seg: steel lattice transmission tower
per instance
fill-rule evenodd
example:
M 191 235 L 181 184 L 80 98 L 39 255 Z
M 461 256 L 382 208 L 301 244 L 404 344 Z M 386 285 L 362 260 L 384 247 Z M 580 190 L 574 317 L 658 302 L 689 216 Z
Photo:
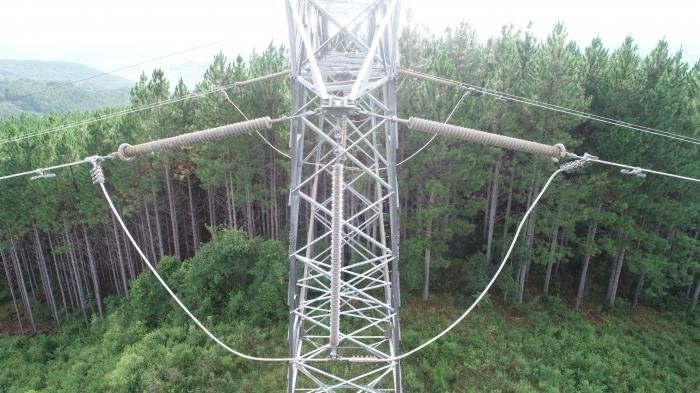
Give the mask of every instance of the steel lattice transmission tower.
M 300 116 L 292 121 L 290 136 L 292 159 L 290 197 L 289 356 L 298 360 L 290 363 L 288 371 L 288 392 L 402 392 L 400 363 L 391 359 L 399 354 L 400 328 L 398 315 L 399 303 L 398 261 L 399 251 L 398 194 L 396 174 L 397 123 L 390 118 L 396 114 L 395 79 L 398 64 L 399 0 L 286 0 L 289 31 L 293 113 Z

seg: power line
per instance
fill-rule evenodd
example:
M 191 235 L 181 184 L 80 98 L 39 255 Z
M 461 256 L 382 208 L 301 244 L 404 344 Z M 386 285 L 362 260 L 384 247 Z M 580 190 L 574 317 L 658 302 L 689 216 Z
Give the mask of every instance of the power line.
M 499 91 L 449 79 L 435 76 L 403 68 L 399 71 L 408 76 L 418 78 L 452 87 L 475 91 L 506 101 L 512 101 L 574 116 L 600 122 L 611 125 L 616 126 L 684 142 L 695 144 L 700 144 L 700 138 L 691 137 L 650 127 L 642 126 L 627 122 L 569 108 L 543 102 Z
M 439 133 L 435 133 L 427 142 L 412 154 L 408 157 L 396 164 L 397 168 L 402 165 L 417 155 L 429 146 L 437 137 Z M 465 97 L 469 95 L 469 92 L 465 92 L 460 98 L 455 105 L 452 110 L 449 114 L 444 122 L 446 124 L 450 120 Z
M 588 154 L 581 156 L 566 152 L 565 156 L 577 160 L 565 164 L 551 174 L 545 184 L 523 216 L 516 230 L 512 241 L 501 263 L 491 279 L 469 308 L 446 328 L 433 337 L 417 347 L 399 356 L 389 358 L 363 359 L 348 358 L 349 361 L 376 362 L 398 361 L 412 355 L 430 345 L 451 331 L 471 313 L 487 294 L 501 273 L 511 254 L 517 241 L 522 228 L 557 175 L 563 172 L 572 172 L 589 162 L 593 162 L 625 169 L 630 174 L 642 175 L 647 173 L 700 183 L 700 179 L 613 162 L 603 160 Z M 293 358 L 267 358 L 248 355 L 237 351 L 224 343 L 201 323 L 182 302 L 157 272 L 132 236 L 114 205 L 104 185 L 104 175 L 101 169 L 100 162 L 105 159 L 114 158 L 114 154 L 107 156 L 94 156 L 70 163 L 58 165 L 40 170 L 25 172 L 2 177 L 0 180 L 37 173 L 41 174 L 45 171 L 91 162 L 93 166 L 91 173 L 94 182 L 99 184 L 111 209 L 130 241 L 153 274 L 168 293 L 178 305 L 206 335 L 220 346 L 229 352 L 244 359 L 265 362 L 287 362 L 301 360 Z M 309 358 L 303 360 L 318 362 L 330 361 L 330 358 Z
M 260 131 L 256 130 L 256 134 L 270 147 L 279 154 L 288 159 L 292 159 L 290 155 L 282 151 L 276 147 L 269 141 L 264 137 Z M 221 91 L 226 99 L 238 112 L 244 119 L 249 120 L 245 113 L 240 109 L 238 105 L 236 105 L 225 90 L 221 90 Z
M 121 67 L 108 71 L 95 74 L 76 80 L 65 82 L 47 89 L 37 91 L 26 94 L 15 99 L 17 100 L 45 93 L 65 87 L 118 72 L 135 67 L 150 63 L 156 61 L 175 56 L 213 45 L 227 41 L 234 37 L 235 35 L 225 38 L 178 51 L 146 60 L 133 64 Z
M 102 181 L 97 181 L 111 210 L 133 246 L 147 266 L 170 296 L 187 315 L 208 337 L 225 350 L 244 359 L 263 362 L 287 362 L 300 360 L 293 358 L 269 358 L 252 356 L 239 352 L 225 344 L 204 325 L 184 304 L 172 290 L 150 262 L 131 234 L 113 203 L 104 183 L 104 175 L 96 176 Z M 488 292 L 499 276 L 510 256 L 524 224 L 556 176 L 565 170 L 563 165 L 551 175 L 519 223 L 510 246 L 500 265 L 487 285 L 477 298 L 467 310 L 449 326 L 440 333 L 412 350 L 388 359 L 377 358 L 376 361 L 384 362 L 401 360 L 419 351 L 433 343 L 449 332 L 470 314 Z M 304 359 L 310 361 L 331 361 L 331 358 Z M 361 358 L 362 362 L 375 360 L 373 359 Z M 585 158 L 578 161 L 582 166 L 585 162 Z M 99 163 L 93 163 L 94 167 L 99 169 Z M 358 359 L 348 358 L 351 362 Z
M 247 360 L 262 362 L 289 362 L 301 360 L 296 358 L 273 358 L 253 356 L 237 351 L 226 344 L 208 329 L 188 308 L 179 298 L 160 275 L 153 265 L 148 259 L 131 234 L 112 201 L 103 181 L 98 183 L 107 202 L 112 212 L 136 251 L 157 280 L 170 296 L 192 321 L 212 340 L 219 346 L 232 354 Z M 323 362 L 332 360 L 329 358 L 307 358 L 306 361 Z
M 0 141 L 0 145 L 23 140 L 72 128 L 86 125 L 143 111 L 179 102 L 190 99 L 198 99 L 212 93 L 226 89 L 237 87 L 242 87 L 260 81 L 280 77 L 288 74 L 289 70 L 284 70 L 276 73 L 243 81 L 234 82 L 227 85 L 207 90 L 202 92 L 192 93 L 179 97 L 170 98 L 159 102 L 145 105 L 135 108 L 126 109 L 96 117 L 97 118 L 88 119 L 27 134 L 17 136 Z
M 689 177 L 666 172 L 660 171 L 618 163 L 615 162 L 602 160 L 595 156 L 592 156 L 588 154 L 584 154 L 584 156 L 580 156 L 570 153 L 566 154 L 570 157 L 578 159 L 586 159 L 591 162 L 594 162 L 613 167 L 623 168 L 621 172 L 625 174 L 635 175 L 643 177 L 648 173 L 688 181 L 700 183 L 700 178 Z
M 42 135 L 53 133 L 76 127 L 87 125 L 94 123 L 143 111 L 178 102 L 192 98 L 200 98 L 215 91 L 216 89 L 199 93 L 186 95 L 181 97 L 168 99 L 157 103 L 150 104 L 135 108 L 122 110 L 112 113 L 96 117 L 92 119 L 88 119 L 68 124 L 47 129 L 33 133 L 18 136 L 0 141 L 0 145 L 32 138 Z
M 501 263 L 491 279 L 469 308 L 458 318 L 450 325 L 434 337 L 415 348 L 398 356 L 390 360 L 397 361 L 407 357 L 417 352 L 433 343 L 448 333 L 464 320 L 481 301 L 486 295 L 496 281 L 506 264 L 513 250 L 523 226 L 538 204 L 541 198 L 547 190 L 556 176 L 564 170 L 560 168 L 551 174 L 547 181 L 526 212 L 518 225 L 510 245 Z
M 601 164 L 624 168 L 630 170 L 632 174 L 645 173 L 649 173 L 689 181 L 700 183 L 700 179 L 626 165 L 608 161 L 601 160 L 594 156 L 587 154 L 583 156 L 578 156 L 570 153 L 566 156 L 577 159 L 563 165 L 558 169 L 552 173 L 541 190 L 525 213 L 518 225 L 509 247 L 502 261 L 489 282 L 474 301 L 463 314 L 458 317 L 453 323 L 436 335 L 422 344 L 415 348 L 398 356 L 381 359 L 370 359 L 369 361 L 385 362 L 392 361 L 399 361 L 421 350 L 430 345 L 451 331 L 469 315 L 483 299 L 487 294 L 501 273 L 507 262 L 513 250 L 523 226 L 538 204 L 540 200 L 556 176 L 563 172 L 572 172 L 580 168 L 589 162 L 596 162 Z
M 31 180 L 56 176 L 51 171 L 59 169 L 97 161 L 118 158 L 124 161 L 128 161 L 141 155 L 159 152 L 185 146 L 227 138 L 255 130 L 261 127 L 271 127 L 282 122 L 292 120 L 309 113 L 300 114 L 278 117 L 274 119 L 267 117 L 259 118 L 198 131 L 160 139 L 132 146 L 127 143 L 120 145 L 117 151 L 105 156 L 94 155 L 81 160 L 58 165 L 26 171 L 0 177 L 0 181 L 31 175 L 35 175 Z
M 0 177 L 0 181 L 8 180 L 8 179 L 20 177 L 24 176 L 35 175 L 32 179 L 46 178 L 55 176 L 51 172 L 51 171 L 68 167 L 79 165 L 89 162 L 99 156 L 93 156 L 80 160 L 76 161 L 38 169 L 13 174 Z M 111 156 L 105 156 L 99 158 L 106 159 L 111 158 Z
M 250 360 L 268 362 L 286 362 L 296 360 L 291 358 L 264 358 L 252 356 L 239 352 L 224 343 L 208 329 L 202 323 L 199 319 L 195 317 L 163 279 L 140 248 L 125 224 L 121 216 L 115 207 L 107 190 L 103 183 L 98 183 L 112 212 L 132 244 L 141 258 L 155 277 L 170 296 L 195 324 L 208 336 L 221 347 L 233 354 L 242 358 Z

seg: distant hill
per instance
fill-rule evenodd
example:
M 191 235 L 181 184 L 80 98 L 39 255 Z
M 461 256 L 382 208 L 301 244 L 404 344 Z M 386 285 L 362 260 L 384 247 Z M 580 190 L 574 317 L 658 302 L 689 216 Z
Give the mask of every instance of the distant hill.
M 100 70 L 76 63 L 21 60 L 0 60 L 0 117 L 15 116 L 24 113 L 45 114 L 56 113 L 60 114 L 95 110 L 107 107 L 122 106 L 129 104 L 129 91 L 134 83 L 127 79 L 112 75 L 104 75 L 74 84 L 60 85 L 101 74 Z
M 75 81 L 103 73 L 103 71 L 77 63 L 68 62 L 46 61 L 22 60 L 0 60 L 0 79 L 29 80 L 33 80 L 49 82 L 58 82 L 62 83 Z M 79 86 L 88 86 L 99 89 L 114 89 L 131 88 L 134 82 L 118 76 L 109 74 L 78 83 Z

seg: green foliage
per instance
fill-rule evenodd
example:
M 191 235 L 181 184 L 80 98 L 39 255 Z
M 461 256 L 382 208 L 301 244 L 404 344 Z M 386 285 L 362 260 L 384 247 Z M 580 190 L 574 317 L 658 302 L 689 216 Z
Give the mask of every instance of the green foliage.
M 578 392 L 695 391 L 700 381 L 696 371 L 699 366 L 700 335 L 696 334 L 700 319 L 687 320 L 680 315 L 660 313 L 645 309 L 632 316 L 603 315 L 595 313 L 579 314 L 556 302 L 552 302 L 545 308 L 532 304 L 516 309 L 499 306 L 484 306 L 448 336 L 403 362 L 404 387 L 412 392 Z M 285 382 L 285 364 L 257 364 L 238 359 L 217 347 L 192 324 L 182 317 L 163 318 L 156 327 L 144 324 L 135 300 L 137 290 L 133 287 L 129 300 L 115 303 L 113 311 L 104 319 L 95 319 L 89 328 L 81 327 L 80 319 L 69 319 L 57 332 L 33 337 L 0 337 L 0 385 L 8 392 L 69 392 L 80 391 L 103 392 L 268 392 L 281 390 Z M 279 320 L 254 321 L 259 318 L 252 314 L 241 314 L 234 318 L 224 308 L 204 321 L 228 344 L 250 353 L 285 356 L 285 323 Z M 408 297 L 402 310 L 404 350 L 415 347 L 450 323 L 469 299 L 451 300 L 435 296 L 428 304 Z M 260 243 L 238 239 L 238 233 L 220 233 L 218 237 L 240 242 L 234 249 L 256 249 Z M 190 260 L 170 270 L 165 259 L 158 267 L 166 274 L 177 274 Z M 221 242 L 207 252 L 232 252 Z M 169 301 L 167 314 L 182 314 Z M 143 283 L 153 279 L 145 272 L 137 281 Z
M 186 279 L 188 295 L 203 315 L 228 314 L 233 318 L 246 315 L 252 320 L 259 323 L 267 321 L 278 322 L 286 317 L 285 307 L 286 295 L 286 256 L 283 248 L 277 243 L 260 239 L 248 240 L 243 232 L 217 231 L 211 241 L 202 247 L 197 254 L 187 264 L 188 270 Z
M 698 391 L 699 316 L 672 313 L 687 308 L 694 284 L 700 281 L 699 205 L 696 185 L 658 177 L 636 178 L 621 176 L 618 171 L 591 165 L 581 173 L 559 176 L 527 224 L 510 263 L 477 314 L 457 332 L 404 363 L 405 387 L 411 392 L 521 392 Z M 287 252 L 281 244 L 254 237 L 262 233 L 281 239 L 285 223 L 263 222 L 273 215 L 283 222 L 279 201 L 285 199 L 289 165 L 251 134 L 230 141 L 198 146 L 130 162 L 105 165 L 115 199 L 131 223 L 144 229 L 143 210 L 162 214 L 157 232 L 169 242 L 182 237 L 185 248 L 200 250 L 190 259 L 162 258 L 157 269 L 191 310 L 228 343 L 249 353 L 284 355 Z M 449 292 L 463 307 L 494 273 L 496 262 L 510 243 L 514 227 L 555 164 L 526 155 L 438 139 L 413 158 L 430 137 L 402 129 L 397 157 L 402 161 L 411 157 L 398 171 L 401 212 L 401 277 L 405 300 L 419 291 L 424 280 L 423 259 L 429 254 L 432 303 L 409 302 L 401 310 L 404 349 L 414 347 L 458 316 L 458 308 L 440 299 Z M 644 57 L 630 37 L 611 52 L 597 39 L 584 49 L 568 40 L 564 27 L 558 24 L 546 39 L 538 41 L 529 29 L 508 28 L 482 44 L 468 25 L 462 24 L 438 37 L 417 29 L 407 29 L 401 40 L 402 66 L 552 104 L 700 137 L 700 63 L 691 68 L 662 41 Z M 277 391 L 284 383 L 284 367 L 255 365 L 235 359 L 217 348 L 182 315 L 149 272 L 132 282 L 128 299 L 108 298 L 106 319 L 93 317 L 87 330 L 71 315 L 55 334 L 0 339 L 0 387 L 9 391 Z M 546 143 L 563 143 L 578 154 L 587 151 L 603 158 L 696 177 L 700 176 L 700 160 L 695 146 L 518 103 L 511 99 L 461 91 L 409 78 L 399 81 L 399 117 L 419 116 L 485 130 Z M 0 173 L 7 174 L 113 151 L 122 142 L 136 143 L 243 120 L 221 93 L 206 96 L 0 146 Z M 82 226 L 111 242 L 111 216 L 83 166 L 63 173 L 48 182 L 7 181 L 0 194 L 0 236 L 16 239 L 21 251 L 33 226 L 55 238 Z M 194 91 L 198 93 L 286 68 L 285 49 L 272 46 L 246 60 L 217 55 Z M 278 79 L 227 92 L 248 117 L 289 114 L 289 86 Z M 14 78 L 0 82 L 0 114 L 29 110 L 67 111 L 74 102 L 69 97 L 56 104 L 52 93 L 21 101 L 19 97 L 37 88 L 32 81 Z M 161 69 L 143 75 L 128 94 L 133 107 L 188 95 L 184 83 L 171 83 Z M 61 116 L 22 116 L 0 120 L 0 140 L 111 113 L 107 111 Z M 607 281 L 612 283 L 611 262 L 624 251 L 619 297 L 608 302 L 618 310 L 600 315 Z M 214 228 L 223 222 L 246 231 L 214 231 L 210 242 L 200 247 L 181 226 L 206 222 Z M 581 315 L 570 311 L 585 254 L 590 256 L 586 300 Z M 104 285 L 115 275 L 103 256 L 115 251 L 103 246 L 97 251 Z M 278 147 L 287 139 L 287 126 L 279 124 L 265 135 Z M 228 213 L 202 219 L 204 206 L 196 200 L 205 194 L 212 216 L 225 205 Z M 547 302 L 537 302 L 546 272 L 552 273 Z M 515 308 L 503 306 L 527 288 L 526 304 Z M 35 300 L 36 320 L 48 320 L 47 304 Z M 645 302 L 632 317 L 620 312 L 636 303 L 637 292 Z M 57 243 L 51 254 L 66 257 L 70 247 Z M 597 237 L 588 242 L 587 229 L 596 225 Z M 167 195 L 170 217 L 164 217 L 163 201 Z M 139 240 L 153 240 L 152 227 Z M 93 99 L 91 90 L 74 96 Z
M 142 274 L 140 277 L 133 281 L 131 285 L 129 302 L 135 315 L 148 326 L 157 326 L 161 321 L 165 319 L 172 309 L 173 303 L 171 303 L 169 295 L 164 291 L 159 282 L 150 274 Z M 176 288 L 181 280 L 178 270 L 182 262 L 173 257 L 166 257 L 161 260 L 156 269 L 166 282 Z
M 128 88 L 123 88 L 111 90 L 97 89 L 72 85 L 44 92 L 42 91 L 53 88 L 52 84 L 33 80 L 0 80 L 0 117 L 17 116 L 21 114 L 39 114 L 43 115 L 54 114 L 61 114 L 92 111 L 114 107 L 122 107 L 128 105 Z M 41 91 L 41 94 L 33 94 Z
M 482 308 L 453 334 L 404 363 L 405 379 L 412 392 L 476 392 L 491 391 L 514 392 L 576 392 L 695 391 L 700 382 L 700 378 L 690 370 L 700 365 L 700 359 L 695 354 L 699 343 L 687 335 L 694 329 L 677 316 L 662 315 L 646 310 L 633 317 L 614 317 L 595 314 L 581 315 L 556 304 L 542 310 L 539 306 L 528 305 L 518 310 L 500 307 Z M 450 322 L 461 310 L 439 300 L 428 308 L 414 303 L 405 308 L 403 314 L 404 348 L 412 348 Z
M 210 392 L 229 391 L 276 391 L 284 379 L 284 370 L 270 366 L 260 367 L 234 358 L 216 346 L 185 317 L 150 273 L 144 272 L 133 282 L 128 299 L 107 301 L 113 310 L 105 319 L 94 317 L 88 329 L 81 328 L 79 318 L 71 317 L 54 334 L 31 337 L 0 337 L 0 356 L 4 360 L 0 374 L 0 387 L 10 392 L 29 390 L 59 392 L 89 391 L 94 392 L 132 392 L 149 391 L 188 392 L 193 390 Z M 284 269 L 279 267 L 286 260 L 281 244 L 260 239 L 248 240 L 239 232 L 220 231 L 195 257 L 181 262 L 172 257 L 162 258 L 156 269 L 187 304 L 199 304 L 192 310 L 227 343 L 248 353 L 284 355 L 285 308 Z M 221 299 L 228 299 L 231 293 L 244 295 L 247 300 L 234 307 L 228 307 L 226 302 L 219 306 Z M 207 274 L 217 276 L 216 282 L 209 286 Z M 259 274 L 248 274 L 244 271 L 257 271 Z

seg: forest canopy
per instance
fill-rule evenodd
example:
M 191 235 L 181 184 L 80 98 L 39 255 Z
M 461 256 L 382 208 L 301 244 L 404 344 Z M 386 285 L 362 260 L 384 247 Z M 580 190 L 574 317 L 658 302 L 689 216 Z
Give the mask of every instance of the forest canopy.
M 700 191 L 697 184 L 668 178 L 625 176 L 615 169 L 591 165 L 581 171 L 558 178 L 529 219 L 514 253 L 490 298 L 500 307 L 528 311 L 527 322 L 560 338 L 564 346 L 577 342 L 566 331 L 552 332 L 534 304 L 544 300 L 577 329 L 586 329 L 575 311 L 610 311 L 691 313 L 691 325 L 700 293 Z M 284 253 L 289 215 L 287 205 L 290 163 L 253 133 L 220 143 L 202 145 L 127 162 L 105 162 L 107 185 L 148 257 L 187 293 L 203 315 L 238 315 L 257 326 L 270 321 L 272 333 L 284 338 L 286 259 Z M 176 346 L 205 340 L 185 333 L 184 317 L 162 316 L 174 312 L 126 240 L 84 166 L 56 172 L 56 177 L 35 182 L 24 178 L 3 181 L 0 194 L 1 299 L 11 303 L 18 332 L 34 332 L 63 324 L 77 331 L 76 318 L 107 335 L 119 335 L 113 328 L 155 332 L 147 340 L 174 341 Z M 612 50 L 597 38 L 584 48 L 569 40 L 561 24 L 541 41 L 528 31 L 505 26 L 500 35 L 481 42 L 469 25 L 463 24 L 436 36 L 412 27 L 402 33 L 400 47 L 402 67 L 563 107 L 700 139 L 700 64 L 689 65 L 663 41 L 643 56 L 631 37 Z M 401 217 L 401 289 L 417 301 L 455 297 L 465 304 L 488 281 L 511 241 L 515 226 L 557 164 L 542 158 L 439 138 L 413 157 L 430 137 L 401 126 L 397 162 L 411 157 L 399 170 Z M 570 150 L 633 165 L 700 178 L 699 145 L 517 102 L 397 76 L 399 117 L 417 116 L 442 122 L 451 114 L 449 123 L 550 144 L 563 143 Z M 225 95 L 214 93 L 0 145 L 0 175 L 9 174 L 114 151 L 122 142 L 137 143 L 244 120 Z M 143 75 L 130 91 L 130 109 L 285 70 L 288 56 L 284 48 L 271 46 L 246 60 L 217 55 L 193 92 L 182 82 L 169 81 L 161 69 Z M 286 115 L 290 112 L 289 83 L 283 79 L 227 91 L 229 98 L 249 117 Z M 117 108 L 87 113 L 0 119 L 0 141 L 113 113 Z M 148 344 L 130 342 L 116 349 L 124 353 L 100 390 L 143 390 L 144 380 L 129 380 L 131 373 L 149 361 L 133 348 Z M 601 375 L 578 374 L 564 391 L 605 391 L 603 359 L 592 360 L 580 349 L 567 360 L 573 369 L 595 368 Z M 519 390 L 503 381 L 505 391 L 545 390 L 565 380 L 550 363 L 535 369 L 517 359 L 512 367 L 535 376 Z M 657 386 L 662 390 L 681 385 L 693 391 L 689 376 L 697 365 L 697 356 L 691 366 L 683 362 Z M 263 135 L 277 148 L 286 150 L 289 125 L 279 124 Z M 449 391 L 449 367 L 442 366 L 444 373 L 426 391 Z M 219 253 L 246 251 L 253 250 L 232 267 Z M 431 360 L 427 356 L 406 377 L 416 379 Z M 231 340 L 245 341 L 241 328 L 233 326 L 229 332 Z M 631 375 L 625 391 L 645 389 Z M 230 246 L 206 244 L 212 237 L 229 239 Z M 524 354 L 542 348 L 527 340 L 521 348 Z M 592 344 L 594 332 L 582 330 L 575 333 Z M 253 299 L 262 314 L 250 315 L 251 305 L 245 299 Z M 40 338 L 46 347 L 65 345 L 52 339 Z M 474 322 L 485 329 L 496 329 L 488 319 Z M 227 373 L 218 362 L 207 366 L 215 373 Z M 614 343 L 621 335 L 618 329 L 605 338 Z M 18 337 L 12 349 L 31 344 Z M 199 356 L 195 349 L 171 356 Z M 96 338 L 94 331 L 83 336 L 87 343 Z M 168 375 L 151 375 L 154 384 Z M 139 322 L 124 325 L 114 317 Z M 470 344 L 477 340 L 468 334 L 462 338 Z M 439 351 L 456 351 L 446 343 Z M 697 345 L 697 336 L 684 338 Z M 419 314 L 420 304 L 408 311 Z

